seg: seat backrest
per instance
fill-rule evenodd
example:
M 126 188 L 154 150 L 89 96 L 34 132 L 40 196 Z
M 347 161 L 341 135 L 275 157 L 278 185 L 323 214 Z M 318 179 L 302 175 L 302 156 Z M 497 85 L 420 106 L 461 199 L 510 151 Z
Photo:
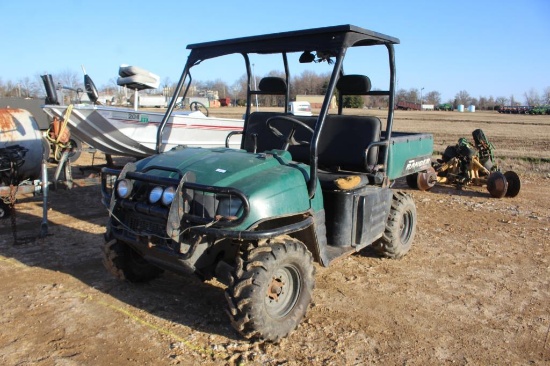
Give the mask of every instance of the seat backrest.
M 371 143 L 380 141 L 382 124 L 380 118 L 373 116 L 350 116 L 341 114 L 342 95 L 365 95 L 369 93 L 371 86 L 370 78 L 363 75 L 342 75 L 338 81 L 336 86 L 340 94 L 339 115 L 327 115 L 320 134 L 318 146 L 318 163 L 321 168 L 349 170 L 359 172 L 368 172 L 378 163 L 380 147 L 368 147 Z M 278 115 L 287 115 L 282 113 L 270 112 L 254 112 L 249 117 L 243 147 L 250 152 L 254 151 L 254 146 L 257 146 L 256 152 L 261 152 L 274 149 L 280 149 L 284 143 L 271 132 L 266 123 L 268 119 Z M 285 92 L 287 86 L 283 79 L 275 77 L 266 77 L 260 81 L 260 93 L 276 94 Z M 309 144 L 299 146 L 290 146 L 289 151 L 295 161 L 309 163 L 310 151 Z M 298 127 L 295 136 L 295 140 L 311 141 L 311 133 L 302 128 Z M 318 117 L 304 117 L 292 116 L 314 128 Z M 283 135 L 287 135 L 291 127 L 291 122 L 286 125 L 280 123 L 276 126 Z
M 286 82 L 283 78 L 277 77 L 265 77 L 260 80 L 258 87 L 259 91 L 263 94 L 280 95 L 284 95 L 287 90 L 287 86 Z
M 282 141 L 275 136 L 266 125 L 267 120 L 272 117 L 279 115 L 284 115 L 284 113 L 274 112 L 252 112 L 248 118 L 246 129 L 243 139 L 243 148 L 249 152 L 261 152 L 274 149 L 280 149 L 283 145 Z M 286 95 L 287 91 L 287 83 L 283 78 L 270 76 L 261 79 L 257 91 L 251 91 L 252 94 L 281 95 Z
M 321 132 L 318 147 L 318 163 L 321 168 L 347 170 L 361 172 L 368 172 L 370 168 L 376 166 L 378 159 L 379 147 L 371 147 L 366 157 L 365 156 L 366 149 L 371 143 L 380 141 L 381 131 L 381 122 L 379 118 L 374 116 L 357 116 L 335 115 L 328 115 Z
M 318 163 L 321 168 L 346 170 L 362 172 L 368 171 L 368 167 L 375 166 L 378 161 L 379 147 L 371 147 L 365 160 L 365 152 L 370 143 L 380 141 L 381 131 L 381 122 L 379 118 L 374 116 L 362 116 L 328 115 L 323 126 L 318 145 Z M 266 121 L 270 118 L 280 115 L 286 115 L 276 112 L 254 112 L 249 117 L 247 128 L 244 138 L 244 149 L 253 153 L 255 144 L 258 152 L 282 148 L 283 142 L 274 135 L 267 126 Z M 300 146 L 290 146 L 289 150 L 294 160 L 308 164 L 310 155 L 310 146 L 305 144 Z M 311 132 L 299 127 L 296 129 L 295 140 L 311 141 Z M 296 118 L 314 128 L 317 117 L 300 117 Z M 277 127 L 283 134 L 287 134 L 291 128 L 291 124 L 278 123 Z

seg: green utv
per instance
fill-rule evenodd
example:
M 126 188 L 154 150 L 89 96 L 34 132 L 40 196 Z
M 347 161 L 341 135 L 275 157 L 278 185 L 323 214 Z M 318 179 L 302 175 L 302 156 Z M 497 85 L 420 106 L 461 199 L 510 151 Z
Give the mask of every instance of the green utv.
M 306 314 L 314 287 L 314 261 L 325 267 L 339 257 L 356 252 L 370 245 L 383 256 L 398 259 L 409 251 L 416 231 L 416 207 L 410 195 L 390 189 L 397 178 L 429 170 L 434 138 L 429 134 L 392 132 L 396 81 L 394 47 L 399 39 L 351 25 L 341 25 L 187 45 L 190 52 L 180 80 L 157 134 L 157 154 L 126 166 L 120 171 L 104 168 L 102 181 L 103 201 L 110 213 L 105 236 L 104 261 L 106 268 L 119 278 L 134 282 L 150 281 L 166 270 L 196 274 L 203 279 L 215 278 L 226 286 L 227 311 L 233 327 L 246 338 L 276 341 L 294 331 Z M 247 104 L 243 130 L 230 133 L 226 145 L 231 137 L 241 139 L 240 149 L 179 147 L 161 153 L 163 130 L 180 94 L 188 94 L 192 69 L 203 62 L 221 56 L 233 56 L 244 63 L 247 80 Z M 318 116 L 294 116 L 288 112 L 292 63 L 301 71 L 305 67 L 315 67 L 327 75 L 326 91 Z M 377 116 L 352 115 L 353 109 L 342 109 L 345 99 L 351 96 L 380 96 L 386 99 L 389 107 L 385 127 Z M 383 89 L 374 89 L 364 72 L 345 73 L 344 69 L 361 71 L 371 64 L 378 80 L 377 57 L 355 56 L 372 49 L 382 49 Z M 255 86 L 254 64 L 259 65 L 262 57 L 270 57 L 282 63 L 282 77 L 267 76 Z M 259 111 L 254 98 L 271 95 L 282 111 Z

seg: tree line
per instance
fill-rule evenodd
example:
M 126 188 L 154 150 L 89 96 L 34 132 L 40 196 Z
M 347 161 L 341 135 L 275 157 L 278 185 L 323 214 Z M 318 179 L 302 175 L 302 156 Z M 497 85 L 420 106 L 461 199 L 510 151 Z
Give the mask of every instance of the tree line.
M 546 87 L 541 94 L 533 88 L 523 93 L 523 99 L 517 98 L 513 95 L 509 96 L 485 96 L 473 97 L 465 90 L 458 91 L 452 99 L 443 101 L 439 91 L 429 91 L 425 92 L 416 88 L 406 89 L 397 89 L 396 94 L 396 102 L 409 102 L 438 105 L 445 103 L 452 104 L 455 109 L 458 105 L 475 105 L 477 109 L 488 110 L 497 109 L 501 106 L 517 106 L 522 105 L 531 106 L 550 105 L 550 87 Z M 230 98 L 233 104 L 242 105 L 246 104 L 246 93 L 248 80 L 245 73 L 231 85 L 220 79 L 205 81 L 194 81 L 193 92 L 199 95 L 205 91 L 217 91 L 219 98 Z M 290 84 L 290 97 L 293 101 L 297 95 L 321 95 L 325 94 L 331 73 L 320 74 L 310 71 L 305 71 L 301 74 L 292 77 Z M 31 78 L 27 77 L 14 81 L 0 79 L 0 97 L 45 98 L 45 91 L 40 75 Z M 52 75 L 55 83 L 66 87 L 66 96 L 74 99 L 78 88 L 83 89 L 82 82 L 83 78 L 81 74 L 70 70 L 66 70 L 56 74 Z M 345 107 L 387 108 L 388 104 L 388 97 L 349 97 L 344 100 Z M 128 97 L 127 93 L 116 84 L 116 78 L 111 78 L 107 84 L 97 88 L 99 92 L 112 96 L 121 103 Z M 147 94 L 162 94 L 171 96 L 176 84 L 166 77 L 158 90 L 146 90 Z M 284 103 L 284 98 L 277 96 L 258 95 L 259 103 L 265 106 L 276 106 Z M 264 76 L 273 76 L 284 77 L 283 72 L 273 71 Z M 252 79 L 252 89 L 256 87 L 255 82 L 260 80 L 260 76 Z

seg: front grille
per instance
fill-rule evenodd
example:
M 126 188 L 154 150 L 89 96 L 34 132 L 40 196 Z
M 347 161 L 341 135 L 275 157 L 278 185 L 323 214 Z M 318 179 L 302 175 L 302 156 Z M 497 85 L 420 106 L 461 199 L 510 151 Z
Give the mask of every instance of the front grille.
M 210 224 L 222 227 L 234 226 L 242 223 L 249 213 L 249 202 L 246 196 L 240 191 L 234 188 L 209 186 L 189 182 L 187 173 L 180 173 L 181 179 L 165 178 L 141 172 L 127 172 L 125 178 L 134 181 L 131 197 L 119 200 L 117 205 L 125 214 L 128 228 L 138 233 L 149 233 L 166 237 L 166 221 L 178 218 L 169 216 L 170 210 L 184 215 L 179 217 L 181 226 L 190 226 Z M 176 197 L 172 203 L 172 208 L 164 206 L 159 202 L 151 205 L 148 201 L 148 196 L 151 189 L 156 186 L 160 186 L 164 188 L 170 186 L 181 186 L 180 196 Z M 181 202 L 182 206 L 174 210 L 173 205 Z M 157 170 L 162 170 L 158 167 L 153 168 Z
M 165 223 L 154 222 L 149 218 L 142 218 L 134 214 L 129 212 L 126 216 L 126 225 L 134 234 L 145 235 L 153 235 L 158 236 L 164 238 L 167 236 L 165 231 L 166 225 Z

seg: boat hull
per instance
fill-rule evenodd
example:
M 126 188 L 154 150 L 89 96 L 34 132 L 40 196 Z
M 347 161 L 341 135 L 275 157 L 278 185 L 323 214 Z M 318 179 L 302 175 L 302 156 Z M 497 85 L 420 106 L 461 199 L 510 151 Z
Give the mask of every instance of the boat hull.
M 88 105 L 74 105 L 68 123 L 72 136 L 99 150 L 106 154 L 140 157 L 149 156 L 156 153 L 156 141 L 158 129 L 165 113 L 129 109 L 125 108 Z M 167 151 L 178 145 L 183 145 L 195 147 L 216 147 L 225 146 L 225 140 L 230 131 L 243 131 L 243 120 L 207 117 L 199 111 L 184 111 L 173 113 L 164 129 L 162 138 L 161 151 Z M 64 118 L 67 106 L 49 105 L 43 105 L 43 110 L 51 117 Z M 230 147 L 239 148 L 241 140 L 239 135 L 230 140 Z

